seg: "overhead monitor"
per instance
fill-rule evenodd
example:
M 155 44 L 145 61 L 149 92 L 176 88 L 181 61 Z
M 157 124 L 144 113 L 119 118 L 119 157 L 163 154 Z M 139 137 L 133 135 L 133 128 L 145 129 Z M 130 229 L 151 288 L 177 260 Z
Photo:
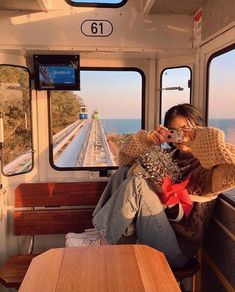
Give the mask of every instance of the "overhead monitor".
M 79 55 L 34 55 L 35 84 L 35 89 L 38 90 L 80 90 L 80 60 Z

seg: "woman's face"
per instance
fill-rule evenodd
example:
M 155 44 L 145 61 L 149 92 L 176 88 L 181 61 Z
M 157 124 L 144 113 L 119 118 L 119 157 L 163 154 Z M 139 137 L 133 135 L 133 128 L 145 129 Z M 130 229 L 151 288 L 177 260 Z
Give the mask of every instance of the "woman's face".
M 171 130 L 182 130 L 184 133 L 184 142 L 187 142 L 189 139 L 187 134 L 189 133 L 193 125 L 184 117 L 180 115 L 176 115 L 171 121 L 168 127 Z M 187 146 L 181 143 L 173 143 L 174 145 L 175 146 L 181 150 L 187 152 L 192 150 Z

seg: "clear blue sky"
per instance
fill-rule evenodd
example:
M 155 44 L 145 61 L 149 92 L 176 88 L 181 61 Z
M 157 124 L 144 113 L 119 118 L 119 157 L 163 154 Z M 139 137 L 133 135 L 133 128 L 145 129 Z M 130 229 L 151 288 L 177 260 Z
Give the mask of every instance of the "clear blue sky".
M 210 66 L 209 92 L 209 117 L 214 118 L 231 118 L 235 119 L 235 50 L 231 50 L 233 51 L 228 52 L 213 59 Z
M 165 113 L 168 109 L 177 104 L 184 103 L 189 103 L 190 101 L 190 90 L 188 87 L 188 80 L 190 80 L 190 69 L 186 67 L 182 67 L 184 68 L 180 68 L 166 69 L 164 72 L 162 76 L 162 88 L 171 87 L 179 87 L 183 88 L 183 91 L 175 90 L 162 90 L 162 117 L 160 118 L 164 119 Z
M 82 97 L 88 108 L 89 114 L 94 110 L 98 110 L 101 118 L 141 118 L 142 78 L 139 72 L 133 71 L 81 71 L 81 90 L 77 92 L 80 97 Z

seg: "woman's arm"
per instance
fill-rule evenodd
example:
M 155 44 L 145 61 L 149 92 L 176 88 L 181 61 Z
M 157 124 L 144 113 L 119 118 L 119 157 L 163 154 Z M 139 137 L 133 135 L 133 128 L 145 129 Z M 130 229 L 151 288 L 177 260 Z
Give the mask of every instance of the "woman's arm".
M 143 153 L 146 149 L 154 144 L 156 145 L 160 145 L 161 143 L 165 142 L 165 133 L 168 129 L 161 125 L 156 129 L 152 130 L 148 132 L 144 130 L 142 130 L 133 135 L 129 136 L 123 143 L 119 149 L 119 156 L 118 158 L 119 162 L 119 166 L 128 165 L 132 165 L 135 161 L 136 158 Z
M 212 177 L 212 192 L 216 192 L 218 193 L 235 187 L 235 145 L 225 143 L 224 138 L 224 133 L 220 130 L 216 128 L 212 128 L 198 128 L 195 132 L 195 136 L 194 140 L 188 143 L 192 151 L 192 153 L 200 162 L 203 167 L 209 169 L 213 168 Z
M 135 161 L 136 158 L 145 151 L 145 149 L 153 145 L 153 142 L 148 139 L 148 136 L 149 132 L 142 130 L 135 134 L 130 136 L 124 140 L 124 141 L 119 149 L 119 157 L 118 155 L 119 166 L 128 165 L 132 165 Z
M 203 167 L 209 169 L 214 166 L 224 164 L 235 165 L 235 145 L 229 144 L 224 142 L 224 133 L 220 129 L 208 127 L 204 127 L 202 128 L 198 128 L 194 129 L 195 133 L 194 139 L 187 143 L 187 144 L 191 149 L 193 156 L 198 159 Z

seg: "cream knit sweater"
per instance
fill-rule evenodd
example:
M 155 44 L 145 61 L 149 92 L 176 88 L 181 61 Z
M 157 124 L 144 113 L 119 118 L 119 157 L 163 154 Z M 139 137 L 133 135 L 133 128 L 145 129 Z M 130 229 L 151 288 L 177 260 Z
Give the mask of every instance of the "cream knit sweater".
M 218 194 L 235 186 L 235 146 L 224 142 L 224 133 L 219 129 L 207 127 L 200 127 L 195 130 L 196 134 L 194 140 L 189 142 L 188 145 L 192 151 L 191 153 L 180 152 L 180 150 L 172 151 L 172 156 L 177 162 L 184 176 L 186 176 L 191 173 L 190 181 L 187 187 L 189 194 L 193 194 L 196 197 L 208 201 L 204 203 L 195 203 L 189 217 L 185 217 L 179 222 L 169 222 L 175 232 L 179 245 L 183 253 L 189 258 L 196 254 L 203 240 L 203 238 L 211 217 L 215 200 L 213 200 Z M 148 132 L 142 130 L 126 139 L 120 148 L 119 159 L 120 166 L 125 165 L 133 165 L 137 157 L 144 152 L 146 148 L 154 144 L 147 139 Z
M 206 127 L 198 127 L 195 131 L 196 134 L 194 140 L 187 143 L 187 145 L 191 148 L 193 157 L 198 160 L 205 174 L 209 174 L 210 178 L 206 187 L 202 188 L 201 194 L 197 192 L 197 195 L 210 196 L 217 194 L 221 192 L 235 187 L 235 145 L 225 143 L 224 138 L 224 133 L 220 130 L 216 128 Z M 119 154 L 119 165 L 132 165 L 137 157 L 144 152 L 146 148 L 154 144 L 147 139 L 147 131 L 142 130 L 137 133 L 127 138 L 120 147 Z M 197 167 L 196 177 L 199 172 Z M 191 169 L 192 173 L 195 170 Z M 196 181 L 194 175 L 194 181 Z

